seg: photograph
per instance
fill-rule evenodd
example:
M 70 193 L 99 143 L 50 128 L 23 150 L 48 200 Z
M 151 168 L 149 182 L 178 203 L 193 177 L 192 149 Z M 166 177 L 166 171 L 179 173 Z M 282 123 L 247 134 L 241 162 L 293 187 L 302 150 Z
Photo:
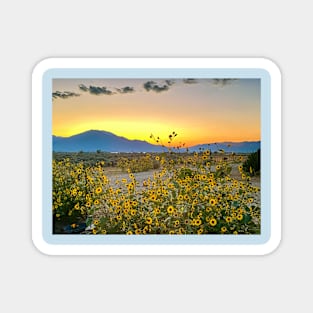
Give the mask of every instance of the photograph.
M 137 236 L 154 235 L 168 235 L 179 236 L 194 235 L 225 236 L 260 235 L 262 226 L 261 202 L 261 181 L 263 164 L 261 160 L 261 79 L 224 76 L 208 77 L 170 77 L 112 78 L 102 77 L 62 78 L 53 78 L 51 90 L 52 116 L 51 128 L 52 154 L 52 235 L 81 235 L 88 236 L 127 235 Z

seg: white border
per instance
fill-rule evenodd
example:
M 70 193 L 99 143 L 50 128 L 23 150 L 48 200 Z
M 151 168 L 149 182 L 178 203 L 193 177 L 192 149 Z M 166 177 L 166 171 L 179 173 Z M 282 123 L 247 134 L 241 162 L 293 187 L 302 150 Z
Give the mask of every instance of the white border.
M 263 58 L 49 58 L 38 63 L 33 70 L 32 79 L 32 237 L 34 245 L 44 254 L 53 255 L 264 255 L 273 252 L 279 245 L 281 238 L 281 74 L 279 68 L 270 60 Z M 271 78 L 271 90 L 270 94 L 271 110 L 271 156 L 270 160 L 271 176 L 271 213 L 270 238 L 265 244 L 249 245 L 236 244 L 226 245 L 186 245 L 182 244 L 178 245 L 86 245 L 79 244 L 75 245 L 48 244 L 43 238 L 42 209 L 43 180 L 42 175 L 42 82 L 44 73 L 48 70 L 56 68 L 144 68 L 213 68 L 219 69 L 228 68 L 258 68 L 266 70 Z

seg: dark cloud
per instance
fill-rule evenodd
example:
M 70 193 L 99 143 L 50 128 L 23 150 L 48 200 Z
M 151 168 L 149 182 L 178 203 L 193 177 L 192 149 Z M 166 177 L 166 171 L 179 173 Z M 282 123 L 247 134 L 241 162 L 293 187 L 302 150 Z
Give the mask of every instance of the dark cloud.
M 117 88 L 116 87 L 116 91 L 119 93 L 124 94 L 129 93 L 133 93 L 135 91 L 133 87 L 125 86 L 127 87 L 119 88 L 121 89 Z
M 224 87 L 224 86 L 232 84 L 236 79 L 213 79 L 212 81 L 214 85 L 221 86 L 219 87 Z
M 198 83 L 198 80 L 191 78 L 186 78 L 188 79 L 183 79 L 183 82 L 186 84 L 194 84 Z
M 87 88 L 84 84 L 80 84 L 79 87 L 79 89 L 85 92 L 87 92 L 89 90 L 88 87 Z
M 91 85 L 88 87 L 83 84 L 78 85 L 79 89 L 85 92 L 89 92 L 90 94 L 97 95 L 112 95 L 116 93 L 114 92 L 113 92 L 105 87 L 93 86 Z
M 55 91 L 57 92 L 53 92 L 52 95 L 53 98 L 57 98 L 66 99 L 70 97 L 77 97 L 81 95 L 73 92 L 67 91 L 60 92 L 62 91 Z
M 157 93 L 169 90 L 169 86 L 168 84 L 162 85 L 158 85 L 156 82 L 152 81 L 147 81 L 143 86 L 146 91 L 150 91 L 151 90 L 157 92 Z
M 89 85 L 89 90 L 90 94 L 99 95 L 103 94 L 104 95 L 113 95 L 114 93 L 106 88 L 106 87 L 90 86 Z
M 165 83 L 169 86 L 171 86 L 176 83 L 175 82 L 174 80 L 165 80 Z

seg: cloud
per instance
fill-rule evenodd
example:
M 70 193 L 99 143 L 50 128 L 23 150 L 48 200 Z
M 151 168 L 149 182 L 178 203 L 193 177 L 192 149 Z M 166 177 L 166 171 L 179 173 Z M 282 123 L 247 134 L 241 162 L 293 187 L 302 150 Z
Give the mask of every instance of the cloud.
M 233 81 L 238 80 L 236 79 L 213 79 L 212 82 L 213 84 L 218 86 L 223 87 L 227 85 L 229 85 L 233 83 Z
M 79 87 L 79 89 L 85 92 L 87 92 L 89 90 L 88 87 L 87 88 L 84 84 L 80 84 Z
M 143 86 L 146 91 L 150 91 L 150 90 L 154 91 L 158 93 L 160 92 L 167 91 L 169 90 L 169 86 L 168 84 L 162 85 L 158 85 L 156 82 L 152 81 L 147 81 Z
M 171 86 L 176 83 L 175 82 L 174 80 L 165 80 L 165 83 L 169 86 Z
M 83 84 L 78 85 L 79 89 L 85 92 L 89 92 L 91 94 L 95 95 L 99 95 L 103 94 L 106 95 L 111 95 L 115 94 L 115 93 L 108 89 L 106 88 L 108 87 L 103 87 L 93 86 L 91 85 L 88 87 Z
M 135 91 L 133 87 L 125 86 L 127 87 L 119 88 L 121 89 L 117 88 L 116 87 L 116 91 L 119 93 L 124 94 L 129 93 L 133 93 Z
M 52 95 L 53 98 L 57 98 L 66 99 L 70 97 L 77 97 L 81 95 L 73 92 L 67 91 L 60 92 L 62 91 L 55 91 L 57 92 L 53 92 Z
M 90 86 L 89 85 L 89 90 L 90 94 L 98 95 L 102 94 L 107 95 L 113 95 L 114 93 L 106 88 L 106 87 Z
M 214 85 L 222 87 L 232 84 L 233 80 L 234 81 L 238 79 L 209 79 L 208 81 Z M 195 84 L 199 83 L 199 81 L 198 79 L 190 78 L 185 78 L 187 79 L 183 79 L 183 83 L 188 84 Z
M 188 79 L 183 79 L 183 82 L 186 84 L 194 84 L 198 83 L 198 80 L 191 78 L 186 78 Z

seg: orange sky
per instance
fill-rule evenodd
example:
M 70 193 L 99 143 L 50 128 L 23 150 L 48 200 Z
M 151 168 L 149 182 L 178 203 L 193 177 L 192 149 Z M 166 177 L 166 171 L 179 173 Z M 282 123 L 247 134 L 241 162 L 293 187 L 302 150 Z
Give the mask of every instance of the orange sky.
M 127 138 L 145 140 L 151 142 L 150 137 L 151 133 L 164 139 L 165 144 L 169 134 L 174 131 L 178 133 L 176 143 L 182 142 L 188 146 L 203 143 L 208 143 L 224 141 L 249 141 L 260 140 L 260 79 L 218 80 L 205 79 L 191 80 L 174 79 L 169 81 L 157 79 L 96 79 L 90 80 L 84 79 L 58 79 L 53 81 L 53 135 L 66 137 L 92 129 L 108 131 Z

